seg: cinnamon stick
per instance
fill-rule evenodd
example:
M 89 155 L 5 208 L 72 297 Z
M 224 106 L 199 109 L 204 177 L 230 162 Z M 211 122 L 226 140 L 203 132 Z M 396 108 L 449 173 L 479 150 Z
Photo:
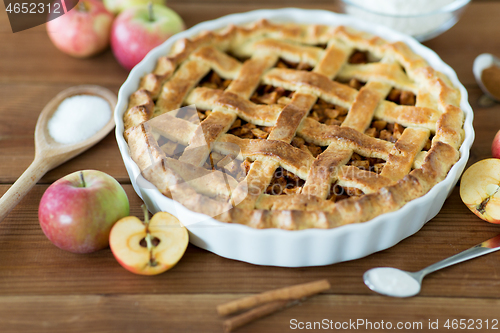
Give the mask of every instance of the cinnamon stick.
M 260 294 L 242 298 L 237 300 L 222 304 L 217 307 L 217 312 L 222 316 L 249 309 L 259 305 L 276 301 L 285 301 L 296 300 L 316 294 L 326 290 L 330 289 L 330 284 L 326 279 L 313 282 L 287 287 L 265 292 Z
M 223 326 L 224 332 L 228 333 L 252 321 L 271 314 L 277 311 L 281 310 L 286 307 L 297 304 L 299 302 L 278 301 L 274 301 L 260 306 L 238 315 L 224 321 Z

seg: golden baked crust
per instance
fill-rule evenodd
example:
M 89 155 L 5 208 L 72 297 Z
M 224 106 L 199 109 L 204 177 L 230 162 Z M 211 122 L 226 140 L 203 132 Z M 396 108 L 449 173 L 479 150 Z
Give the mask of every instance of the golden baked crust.
M 381 214 L 399 209 L 408 202 L 423 195 L 444 178 L 459 158 L 458 150 L 462 142 L 464 114 L 460 107 L 460 93 L 443 74 L 436 71 L 402 42 L 389 43 L 381 38 L 342 26 L 332 27 L 316 25 L 276 24 L 263 20 L 246 26 L 230 26 L 219 32 L 205 32 L 191 40 L 183 39 L 174 44 L 170 55 L 160 58 L 153 72 L 142 77 L 138 91 L 130 96 L 128 108 L 124 115 L 125 133 L 131 156 L 145 177 L 165 195 L 178 201 L 191 210 L 206 214 L 224 222 L 244 224 L 256 228 L 281 228 L 285 229 L 328 228 L 367 221 Z M 226 174 L 224 170 L 235 167 L 235 160 L 214 171 L 205 169 L 207 158 L 225 161 L 224 156 L 245 160 L 245 173 Z M 193 103 L 198 110 L 211 110 L 201 114 L 202 122 L 178 117 L 175 110 Z M 301 184 L 274 195 L 269 190 L 285 178 Z M 198 85 L 209 73 L 214 73 L 214 83 L 223 79 L 227 83 Z M 352 58 L 360 53 L 368 53 L 373 61 L 357 63 Z M 403 99 L 403 93 L 409 96 L 407 106 L 387 99 Z M 272 89 L 258 97 L 256 92 L 263 85 Z M 277 65 L 282 61 L 299 64 L 289 68 Z M 326 121 L 319 121 L 318 112 L 330 116 Z M 333 193 L 334 188 L 339 188 L 352 195 Z M 170 141 L 162 145 L 156 140 L 160 136 Z M 277 169 L 285 173 L 282 179 L 276 178 Z

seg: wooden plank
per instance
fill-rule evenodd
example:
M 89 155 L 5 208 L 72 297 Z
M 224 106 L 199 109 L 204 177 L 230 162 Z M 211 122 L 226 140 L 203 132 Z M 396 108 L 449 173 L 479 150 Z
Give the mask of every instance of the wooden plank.
M 115 60 L 110 50 L 89 59 L 79 59 L 68 56 L 55 48 L 50 41 L 45 31 L 37 33 L 28 31 L 16 33 L 6 32 L 0 34 L 2 42 L 2 51 L 0 55 L 0 83 L 12 83 L 16 82 L 31 83 L 64 83 L 73 85 L 84 84 L 119 85 L 125 81 L 128 73 Z M 40 30 L 43 26 L 32 28 Z
M 392 248 L 359 260 L 321 267 L 295 268 L 263 267 L 222 258 L 191 245 L 180 263 L 167 273 L 153 277 L 145 277 L 132 274 L 122 268 L 114 259 L 109 249 L 86 255 L 78 255 L 59 250 L 46 239 L 38 224 L 37 217 L 38 202 L 48 185 L 37 185 L 0 226 L 0 295 L 102 294 L 185 293 L 237 293 L 258 292 L 319 279 L 328 278 L 332 285 L 332 294 L 372 294 L 362 282 L 362 274 L 370 268 L 380 266 L 392 266 L 407 270 L 414 271 L 466 249 L 495 235 L 498 231 L 495 225 L 484 222 L 471 213 L 460 200 L 457 188 L 445 204 L 440 214 L 424 226 L 421 231 Z M 497 286 L 500 263 L 499 253 L 486 256 L 437 272 L 426 278 L 422 292 L 422 296 L 477 297 L 500 297 L 500 290 Z M 140 206 L 141 202 L 130 185 L 123 185 L 131 201 L 131 214 L 141 217 Z M 0 185 L 0 195 L 6 191 L 7 186 Z M 203 283 L 198 279 L 203 275 Z
M 3 332 L 65 333 L 72 332 L 140 332 L 144 331 L 177 332 L 221 332 L 223 318 L 218 317 L 215 310 L 216 305 L 236 297 L 234 295 L 220 294 L 193 295 L 189 294 L 149 295 L 86 295 L 64 296 L 0 296 L 0 324 Z M 491 329 L 492 319 L 498 319 L 498 308 L 500 300 L 481 299 L 422 297 L 407 299 L 398 299 L 379 296 L 368 296 L 318 295 L 289 308 L 244 326 L 237 332 L 287 332 L 293 329 L 297 329 L 300 321 L 304 327 L 309 321 L 313 326 L 315 321 L 323 324 L 323 330 L 318 323 L 316 329 L 307 331 L 318 332 L 327 330 L 335 330 L 335 324 L 347 322 L 349 326 L 363 332 L 372 331 L 388 331 L 389 324 L 395 330 L 399 322 L 412 328 L 403 331 L 427 331 L 449 332 L 444 326 L 447 320 L 474 319 L 481 319 L 483 326 L 481 332 L 496 331 L 485 329 L 487 318 Z M 429 323 L 437 321 L 439 329 L 429 331 Z M 383 321 L 385 330 L 374 330 Z M 476 321 L 472 327 L 477 328 Z
M 108 173 L 122 183 L 131 183 L 127 173 L 116 142 L 114 130 L 103 139 L 103 140 L 80 155 L 47 173 L 39 182 L 41 184 L 49 184 L 62 177 L 70 173 L 81 170 L 90 169 L 96 169 Z M 9 184 L 13 183 L 24 171 L 32 161 L 34 156 L 34 147 L 33 136 L 29 137 L 23 137 L 5 138 L 0 140 L 0 156 L 2 156 L 0 171 L 1 169 L 0 183 Z
M 69 83 L 73 84 L 90 83 L 105 85 L 119 85 L 126 80 L 127 72 L 120 67 L 109 50 L 98 56 L 83 60 L 72 58 L 60 52 L 52 45 L 45 32 L 45 27 L 41 26 L 22 32 L 11 34 L 5 14 L 0 24 L 0 34 L 3 48 L 0 54 L 0 82 L 7 83 L 19 82 L 30 83 L 36 82 L 53 83 Z M 471 71 L 472 62 L 476 55 L 482 52 L 489 52 L 500 54 L 500 47 L 491 36 L 491 32 L 497 31 L 496 19 L 500 13 L 500 2 L 475 2 L 470 5 L 457 25 L 447 32 L 435 39 L 425 44 L 434 50 L 457 71 L 460 79 L 466 84 L 474 83 Z M 189 27 L 202 21 L 213 19 L 227 14 L 265 8 L 279 8 L 285 4 L 278 2 L 219 2 L 207 4 L 206 2 L 185 2 L 177 1 L 169 5 L 179 13 Z M 335 4 L 324 1 L 305 4 L 296 2 L 297 7 L 333 10 L 337 9 Z

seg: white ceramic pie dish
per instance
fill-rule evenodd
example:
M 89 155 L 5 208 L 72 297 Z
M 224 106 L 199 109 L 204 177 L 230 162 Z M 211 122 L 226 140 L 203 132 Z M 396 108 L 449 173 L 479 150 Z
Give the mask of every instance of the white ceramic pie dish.
M 459 81 L 454 71 L 440 59 L 438 55 L 412 38 L 384 27 L 365 23 L 352 17 L 321 10 L 307 10 L 291 8 L 274 10 L 259 10 L 246 13 L 229 15 L 212 21 L 204 22 L 174 36 L 150 52 L 141 63 L 136 66 L 120 89 L 115 114 L 117 142 L 133 186 L 138 195 L 144 200 L 151 212 L 166 211 L 178 217 L 189 230 L 191 243 L 224 257 L 261 265 L 293 267 L 326 265 L 349 260 L 357 259 L 393 246 L 403 239 L 417 232 L 423 225 L 437 214 L 458 180 L 467 162 L 474 135 L 472 124 L 473 112 L 468 102 L 467 91 Z M 236 25 L 256 21 L 263 18 L 277 22 L 292 22 L 308 24 L 345 25 L 380 36 L 389 41 L 401 40 L 427 60 L 432 67 L 446 74 L 461 91 L 461 107 L 466 114 L 464 127 L 465 131 L 465 139 L 460 149 L 461 157 L 449 172 L 445 180 L 437 184 L 423 197 L 413 200 L 397 211 L 381 215 L 370 221 L 326 230 L 320 229 L 310 229 L 298 231 L 292 231 L 277 229 L 254 229 L 244 225 L 223 223 L 208 216 L 190 211 L 179 203 L 164 196 L 150 183 L 143 178 L 137 165 L 130 157 L 128 146 L 123 137 L 123 115 L 127 107 L 129 96 L 138 89 L 140 78 L 154 69 L 157 58 L 166 54 L 176 40 L 196 35 L 205 30 L 216 30 L 224 27 L 231 23 Z

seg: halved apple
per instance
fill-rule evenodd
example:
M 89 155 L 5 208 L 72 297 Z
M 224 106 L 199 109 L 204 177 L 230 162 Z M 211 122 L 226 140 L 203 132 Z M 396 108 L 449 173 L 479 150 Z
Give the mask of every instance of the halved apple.
M 475 214 L 482 219 L 488 222 L 498 224 L 500 223 L 500 159 L 493 158 L 480 161 L 474 164 L 466 170 L 462 177 L 460 187 L 460 195 L 462 200 L 469 208 Z
M 166 271 L 176 265 L 183 255 L 187 247 L 189 240 L 187 229 L 183 226 L 177 218 L 170 214 L 165 212 L 156 213 L 149 221 L 147 209 L 144 206 L 145 216 L 145 221 L 143 222 L 136 217 L 130 216 L 123 218 L 114 225 L 110 233 L 110 247 L 117 261 L 125 268 L 134 273 L 144 275 L 155 275 Z

